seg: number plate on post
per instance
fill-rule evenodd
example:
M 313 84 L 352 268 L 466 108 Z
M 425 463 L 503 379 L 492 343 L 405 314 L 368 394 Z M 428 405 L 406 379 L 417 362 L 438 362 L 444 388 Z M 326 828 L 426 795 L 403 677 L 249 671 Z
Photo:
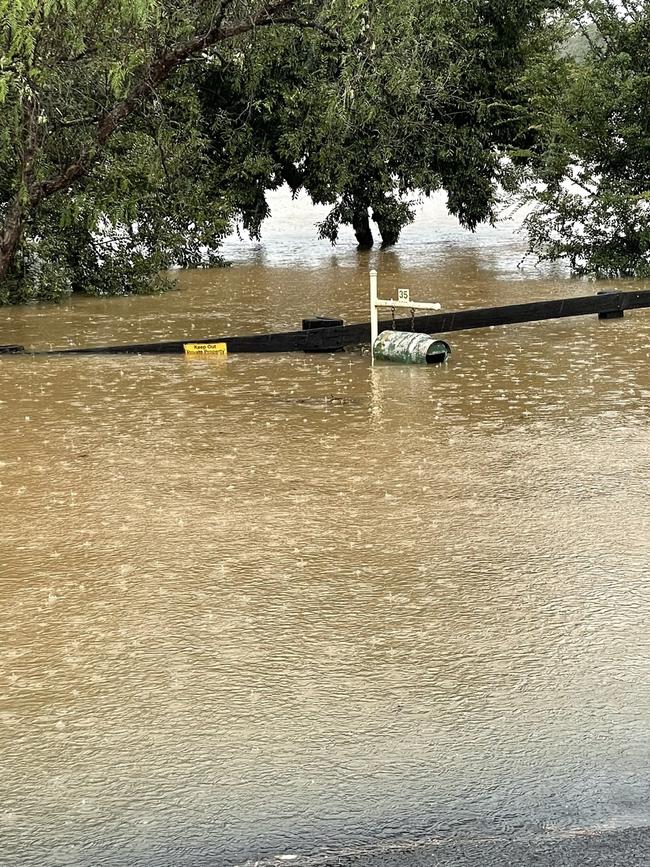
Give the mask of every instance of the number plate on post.
M 404 303 L 408 303 L 410 300 L 409 289 L 401 288 L 398 291 L 398 301 Z

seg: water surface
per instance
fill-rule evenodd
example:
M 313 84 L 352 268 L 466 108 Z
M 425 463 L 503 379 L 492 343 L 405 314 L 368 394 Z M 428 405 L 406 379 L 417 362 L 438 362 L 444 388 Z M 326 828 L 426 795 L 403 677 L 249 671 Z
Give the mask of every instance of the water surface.
M 607 323 L 590 317 L 453 334 L 453 358 L 442 368 L 370 367 L 368 354 L 232 356 L 225 361 L 178 357 L 2 357 L 0 364 L 0 497 L 3 519 L 0 547 L 0 843 L 3 865 L 106 867 L 227 865 L 294 853 L 305 864 L 316 852 L 433 835 L 558 834 L 647 825 L 650 790 L 650 640 L 648 628 L 650 540 L 650 314 L 640 311 Z M 561 269 L 518 268 L 523 240 L 506 224 L 469 236 L 446 217 L 439 201 L 427 205 L 396 251 L 358 255 L 348 235 L 337 249 L 315 240 L 311 225 L 319 216 L 280 192 L 264 245 L 228 241 L 229 269 L 181 274 L 177 292 L 156 298 L 74 299 L 61 306 L 0 309 L 0 342 L 42 347 L 218 335 L 296 327 L 304 314 L 327 313 L 367 320 L 367 270 L 377 266 L 385 293 L 407 285 L 415 299 L 440 301 L 446 309 L 588 293 L 601 287 L 571 280 Z

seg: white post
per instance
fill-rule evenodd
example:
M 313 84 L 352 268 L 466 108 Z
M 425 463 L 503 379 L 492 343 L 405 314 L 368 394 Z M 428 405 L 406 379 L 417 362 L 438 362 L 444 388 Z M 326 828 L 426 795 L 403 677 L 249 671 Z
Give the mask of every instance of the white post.
M 378 319 L 377 304 L 378 290 L 377 271 L 373 269 L 370 272 L 370 319 L 371 333 L 370 337 L 371 343 L 371 362 L 374 363 L 374 344 L 378 334 Z

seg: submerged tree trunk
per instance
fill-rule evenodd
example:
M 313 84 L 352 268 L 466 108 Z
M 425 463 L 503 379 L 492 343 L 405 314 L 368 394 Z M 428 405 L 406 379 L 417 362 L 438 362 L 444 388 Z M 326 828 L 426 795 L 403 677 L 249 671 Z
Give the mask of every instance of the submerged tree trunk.
M 382 240 L 382 248 L 393 246 L 398 243 L 401 231 L 394 220 L 386 220 L 379 215 L 373 212 L 373 219 L 377 224 Z
M 370 220 L 367 208 L 358 207 L 353 214 L 352 224 L 358 244 L 359 250 L 367 250 L 373 248 L 374 240 L 370 224 Z

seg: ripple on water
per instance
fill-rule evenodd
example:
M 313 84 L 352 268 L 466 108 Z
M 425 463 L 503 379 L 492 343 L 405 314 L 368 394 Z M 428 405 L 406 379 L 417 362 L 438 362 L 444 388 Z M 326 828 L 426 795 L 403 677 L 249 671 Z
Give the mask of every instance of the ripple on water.
M 0 367 L 0 496 L 4 504 L 1 548 L 0 729 L 3 857 L 6 864 L 195 865 L 402 837 L 551 827 L 564 830 L 646 822 L 648 797 L 648 513 L 648 419 L 650 320 L 642 311 L 616 323 L 569 320 L 455 334 L 451 362 L 439 368 L 370 367 L 366 355 L 230 357 L 225 364 L 190 362 L 181 357 L 5 358 Z M 270 244 L 267 264 L 254 259 L 225 271 L 182 276 L 182 291 L 163 298 L 73 301 L 61 308 L 12 311 L 10 319 L 26 344 L 98 342 L 177 336 L 294 326 L 304 312 L 335 312 L 360 320 L 365 314 L 367 260 L 346 251 L 319 268 L 289 267 Z M 411 238 L 398 255 L 381 257 L 385 286 L 407 282 L 421 293 L 465 306 L 587 290 L 549 273 L 521 280 L 504 252 L 519 243 L 504 233 L 491 248 L 441 241 L 431 250 Z

